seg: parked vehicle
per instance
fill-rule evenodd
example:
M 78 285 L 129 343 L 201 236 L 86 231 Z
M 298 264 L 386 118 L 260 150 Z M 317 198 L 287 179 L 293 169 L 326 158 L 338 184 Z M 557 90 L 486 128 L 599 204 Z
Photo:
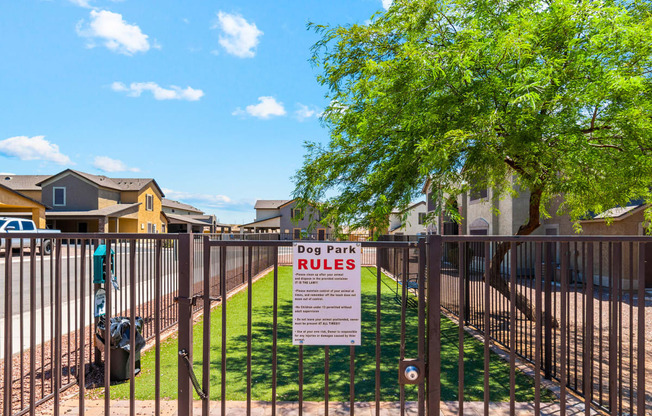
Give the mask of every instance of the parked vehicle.
M 0 251 L 4 251 L 6 244 L 7 238 L 2 238 L 7 233 L 60 233 L 60 230 L 38 229 L 33 221 L 27 219 L 7 217 L 0 217 Z M 37 238 L 36 243 L 37 251 L 46 254 L 50 254 L 52 250 L 52 243 L 50 239 L 46 238 Z M 11 238 L 11 245 L 13 249 L 21 249 L 21 238 Z M 31 244 L 31 239 L 27 238 L 22 238 L 22 248 L 29 248 Z

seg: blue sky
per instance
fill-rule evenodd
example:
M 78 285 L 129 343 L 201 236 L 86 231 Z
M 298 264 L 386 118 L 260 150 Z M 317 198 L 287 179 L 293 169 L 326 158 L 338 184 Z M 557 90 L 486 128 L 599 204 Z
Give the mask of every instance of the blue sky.
M 53 174 L 68 168 L 115 177 L 154 177 L 169 198 L 185 201 L 217 215 L 221 222 L 240 223 L 253 220 L 255 199 L 287 199 L 294 188 L 291 178 L 303 162 L 303 141 L 328 141 L 328 131 L 321 126 L 317 117 L 326 104 L 325 89 L 315 82 L 319 70 L 309 64 L 310 48 L 319 37 L 305 28 L 308 22 L 335 25 L 364 23 L 373 13 L 384 10 L 390 0 L 305 1 L 241 1 L 35 0 L 7 0 L 0 3 L 0 173 L 25 174 Z

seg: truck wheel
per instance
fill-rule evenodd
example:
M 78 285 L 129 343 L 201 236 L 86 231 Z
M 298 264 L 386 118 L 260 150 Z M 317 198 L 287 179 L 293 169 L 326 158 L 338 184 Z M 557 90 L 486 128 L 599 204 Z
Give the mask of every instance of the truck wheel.
M 52 244 L 51 240 L 46 240 L 42 242 L 41 248 L 41 252 L 46 255 L 47 255 L 51 254 L 52 250 Z

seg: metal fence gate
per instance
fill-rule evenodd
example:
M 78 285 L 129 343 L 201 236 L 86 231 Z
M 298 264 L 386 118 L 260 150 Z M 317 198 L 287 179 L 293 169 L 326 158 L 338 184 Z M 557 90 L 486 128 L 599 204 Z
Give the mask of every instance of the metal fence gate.
M 246 273 L 242 276 L 247 298 L 246 366 L 237 369 L 246 380 L 246 410 L 249 415 L 252 410 L 252 359 L 252 279 L 254 275 L 252 264 L 262 254 L 273 276 L 273 291 L 262 295 L 273 298 L 271 362 L 268 370 L 271 374 L 271 407 L 273 416 L 277 410 L 277 389 L 279 378 L 288 376 L 279 373 L 278 353 L 279 333 L 279 313 L 287 313 L 279 309 L 279 267 L 291 264 L 292 241 L 222 241 L 204 237 L 203 265 L 217 263 L 217 267 L 204 267 L 203 294 L 199 297 L 193 295 L 191 286 L 180 287 L 179 384 L 179 416 L 192 415 L 193 387 L 203 401 L 201 414 L 210 415 L 211 374 L 217 374 L 220 380 L 220 414 L 227 414 L 227 399 L 229 395 L 227 379 L 229 351 L 234 346 L 228 344 L 227 312 L 229 308 L 228 294 L 234 285 L 227 262 L 237 253 Z M 382 339 L 400 337 L 400 347 L 394 357 L 395 369 L 392 374 L 398 382 L 399 363 L 406 358 L 416 359 L 416 363 L 425 363 L 427 354 L 426 330 L 436 334 L 439 330 L 439 306 L 433 302 L 428 313 L 426 303 L 426 240 L 416 242 L 361 242 L 363 266 L 375 268 L 376 283 L 374 331 L 365 338 L 373 340 L 375 367 L 373 382 L 376 414 L 380 415 L 381 391 L 381 378 L 388 376 L 381 369 L 381 357 L 385 359 Z M 329 381 L 334 376 L 329 363 L 333 347 L 311 347 L 298 345 L 295 358 L 299 376 L 296 382 L 299 415 L 304 414 L 304 350 L 308 348 L 323 348 L 323 395 L 320 399 L 325 416 L 329 414 Z M 190 307 L 200 298 L 203 303 L 204 318 L 201 386 L 195 375 L 191 364 L 200 358 L 192 356 L 192 327 L 184 324 L 190 322 Z M 419 414 L 425 415 L 427 405 L 429 414 L 439 414 L 439 402 L 436 384 L 426 385 L 426 367 L 418 364 L 419 373 L 416 398 Z M 381 305 L 382 286 L 396 288 L 395 299 L 397 310 L 400 310 L 400 333 L 381 333 L 381 318 L 385 306 Z M 348 378 L 349 407 L 351 416 L 356 413 L 356 373 L 356 347 L 348 346 L 349 357 Z M 211 305 L 215 302 L 221 302 L 220 335 L 216 341 L 211 333 Z M 406 313 L 409 308 L 416 308 L 416 335 L 406 333 Z M 219 365 L 212 365 L 211 341 L 219 342 Z M 400 384 L 399 391 L 400 413 L 404 414 L 406 405 L 405 386 Z M 411 338 L 415 356 L 406 357 L 406 338 Z M 433 378 L 438 378 L 439 365 L 433 364 L 428 369 Z M 430 342 L 430 356 L 436 356 L 438 350 L 436 343 Z M 381 280 L 381 275 L 389 276 L 391 283 Z M 436 319 L 426 320 L 426 314 L 434 315 Z M 436 273 L 436 267 L 431 267 L 431 273 Z M 433 293 L 430 298 L 437 299 L 437 294 Z M 437 290 L 437 284 L 432 289 Z

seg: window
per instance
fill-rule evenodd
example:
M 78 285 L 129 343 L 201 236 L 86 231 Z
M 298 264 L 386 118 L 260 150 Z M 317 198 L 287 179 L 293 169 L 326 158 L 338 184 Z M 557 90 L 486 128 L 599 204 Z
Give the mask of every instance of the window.
M 293 239 L 298 240 L 301 238 L 301 229 L 299 228 L 294 228 L 293 231 Z
M 23 221 L 21 222 L 23 231 L 31 231 L 35 230 L 35 228 L 34 224 L 30 221 Z
M 157 226 L 158 225 L 154 224 L 152 226 L 152 231 L 153 233 L 157 233 Z
M 421 225 L 425 223 L 426 217 L 426 213 L 418 213 L 418 224 Z
M 147 194 L 146 197 L 146 210 L 149 211 L 153 211 L 153 195 Z
M 470 196 L 470 200 L 473 201 L 480 199 L 487 198 L 488 194 L 488 190 L 485 188 L 486 189 L 481 189 L 477 190 L 475 189 L 471 191 Z
M 152 233 L 152 223 L 148 222 L 147 225 L 147 233 Z
M 66 204 L 66 188 L 64 187 L 53 187 L 53 205 L 56 206 L 65 206 Z
M 7 230 L 11 227 L 13 227 L 13 230 L 18 231 L 20 231 L 21 230 L 20 225 L 18 221 L 10 221 L 7 225 L 5 229 L 6 230 Z
M 303 214 L 301 209 L 298 209 L 295 208 L 291 209 L 291 218 L 296 218 L 300 220 L 302 220 L 304 219 Z

